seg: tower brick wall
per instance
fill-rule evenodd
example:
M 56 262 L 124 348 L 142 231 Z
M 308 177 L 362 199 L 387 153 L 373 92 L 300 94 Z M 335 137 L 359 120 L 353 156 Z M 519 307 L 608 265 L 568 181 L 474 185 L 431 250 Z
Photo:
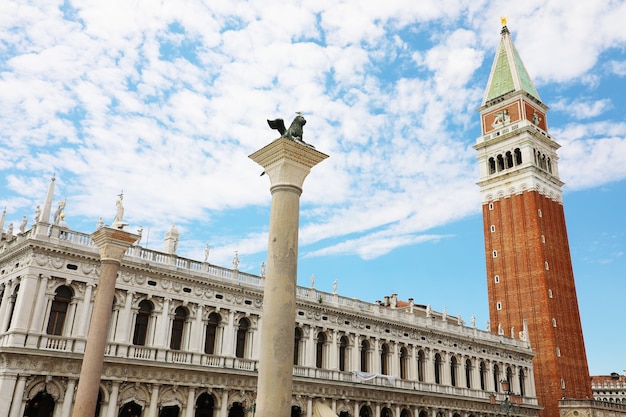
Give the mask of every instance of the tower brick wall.
M 483 210 L 490 319 L 493 332 L 501 327 L 505 334 L 518 337 L 526 319 L 531 346 L 536 353 L 534 361 L 535 381 L 539 403 L 545 407 L 543 416 L 558 416 L 558 400 L 564 397 L 582 399 L 592 398 L 591 386 L 577 301 L 563 208 L 562 204 L 534 191 L 526 191 L 512 196 L 484 203 Z

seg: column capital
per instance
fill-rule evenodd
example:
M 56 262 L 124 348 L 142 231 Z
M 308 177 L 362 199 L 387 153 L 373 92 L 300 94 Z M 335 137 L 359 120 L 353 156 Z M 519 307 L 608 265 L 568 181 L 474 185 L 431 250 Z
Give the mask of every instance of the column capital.
M 91 235 L 92 239 L 99 249 L 101 260 L 111 260 L 119 262 L 121 261 L 126 251 L 133 243 L 139 239 L 139 235 L 123 231 L 123 230 L 106 227 L 102 227 Z
M 281 137 L 255 152 L 248 157 L 263 167 L 270 178 L 272 187 L 283 185 L 287 185 L 296 186 L 301 189 L 304 181 L 311 168 L 319 163 L 329 156 L 318 151 L 311 147 L 301 144 L 289 139 Z

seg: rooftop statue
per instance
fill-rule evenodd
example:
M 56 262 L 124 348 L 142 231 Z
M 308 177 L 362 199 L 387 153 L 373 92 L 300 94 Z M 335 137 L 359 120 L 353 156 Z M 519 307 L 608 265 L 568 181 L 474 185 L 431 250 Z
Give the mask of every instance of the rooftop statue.
M 305 118 L 301 114 L 301 112 L 297 112 L 297 115 L 292 122 L 288 129 L 285 129 L 285 124 L 283 119 L 267 120 L 269 127 L 273 129 L 278 130 L 282 138 L 286 138 L 305 145 L 314 148 L 313 146 L 304 142 L 302 138 L 303 134 L 303 127 L 306 123 Z
M 124 210 L 123 201 L 123 190 L 118 196 L 118 198 L 116 202 L 116 213 L 112 226 L 112 228 L 123 229 L 125 225 L 126 226 L 129 224 L 123 221 Z

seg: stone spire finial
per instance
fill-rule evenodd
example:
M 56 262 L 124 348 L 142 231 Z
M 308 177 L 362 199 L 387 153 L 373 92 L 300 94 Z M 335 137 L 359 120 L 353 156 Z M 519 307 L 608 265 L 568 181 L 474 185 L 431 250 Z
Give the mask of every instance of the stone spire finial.
M 0 217 L 0 237 L 4 230 L 4 226 L 6 218 L 6 207 L 5 207 Z
M 46 224 L 50 224 L 50 217 L 53 199 L 54 194 L 55 182 L 56 178 L 54 173 L 51 179 L 49 186 L 43 206 L 42 212 L 39 221 Z

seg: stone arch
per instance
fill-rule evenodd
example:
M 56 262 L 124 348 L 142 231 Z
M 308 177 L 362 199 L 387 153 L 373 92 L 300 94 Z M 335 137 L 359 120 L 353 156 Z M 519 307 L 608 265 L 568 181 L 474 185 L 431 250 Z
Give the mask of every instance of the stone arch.
M 119 404 L 125 404 L 130 402 L 134 402 L 143 408 L 145 408 L 149 398 L 150 398 L 150 394 L 145 386 L 141 384 L 137 383 L 125 387 L 120 391 L 119 398 Z
M 380 411 L 380 416 L 378 417 L 398 417 L 393 415 L 393 411 L 391 409 L 388 405 L 386 405 L 382 407 Z
M 374 417 L 372 410 L 370 406 L 366 404 L 367 405 L 362 405 L 359 409 L 359 416 L 357 417 Z
M 196 417 L 212 417 L 216 408 L 217 401 L 214 395 L 207 391 L 199 393 L 196 399 L 195 405 L 196 411 Z
M 351 416 L 353 411 L 353 407 L 350 406 L 352 405 L 345 400 L 342 400 L 337 402 L 336 407 L 336 414 L 340 416 L 341 416 L 343 412 L 344 417 L 346 415 Z
M 75 303 L 76 289 L 69 285 L 62 284 L 53 287 L 53 293 L 49 295 L 51 303 L 46 326 L 46 332 L 48 335 L 61 336 L 68 331 L 66 324 L 69 320 L 73 320 L 71 305 Z
M 65 391 L 59 380 L 55 379 L 48 378 L 41 376 L 32 379 L 26 386 L 24 391 L 26 400 L 30 400 L 36 396 L 40 392 L 46 392 L 51 395 L 55 402 L 61 400 L 63 400 Z
M 160 392 L 159 395 L 158 404 L 159 408 L 164 407 L 177 406 L 182 409 L 182 408 L 185 403 L 185 397 L 181 391 L 175 387 L 169 387 Z

